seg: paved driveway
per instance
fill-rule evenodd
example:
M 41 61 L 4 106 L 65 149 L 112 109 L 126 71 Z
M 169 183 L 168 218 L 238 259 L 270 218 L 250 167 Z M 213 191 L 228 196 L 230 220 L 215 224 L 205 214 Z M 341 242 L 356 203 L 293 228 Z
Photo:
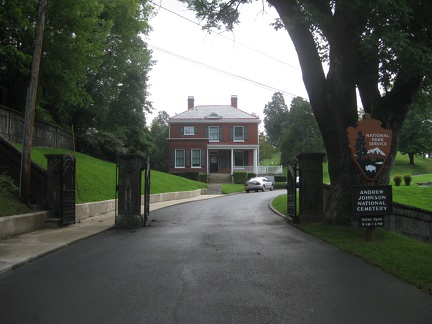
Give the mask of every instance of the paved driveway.
M 432 323 L 432 297 L 360 260 L 330 245 L 299 231 L 268 209 L 268 202 L 284 191 L 275 191 L 234 195 L 169 207 L 152 212 L 150 216 L 152 226 L 138 230 L 113 230 L 77 243 L 17 269 L 0 275 L 0 323 L 428 323 Z

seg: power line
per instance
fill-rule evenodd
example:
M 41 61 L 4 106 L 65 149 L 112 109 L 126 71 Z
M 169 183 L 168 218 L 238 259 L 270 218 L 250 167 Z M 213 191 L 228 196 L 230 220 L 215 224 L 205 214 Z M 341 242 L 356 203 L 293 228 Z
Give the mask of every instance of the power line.
M 208 65 L 186 57 L 180 55 L 153 45 L 149 44 L 152 48 L 165 53 L 193 64 L 198 65 L 219 73 L 227 75 L 231 77 L 239 79 L 245 82 L 247 82 L 265 89 L 270 90 L 274 92 L 279 92 L 293 98 L 299 96 L 283 90 L 278 89 L 274 87 L 252 80 L 218 68 Z
M 248 49 L 266 57 L 288 66 L 301 72 L 300 68 L 269 55 L 251 47 L 240 42 L 238 42 L 234 39 L 229 37 L 210 29 L 210 32 L 213 32 L 224 38 L 234 42 Z M 150 1 L 149 2 L 158 7 L 168 12 L 181 18 L 202 28 L 203 26 L 196 22 L 173 11 L 164 7 L 160 4 L 155 4 L 154 2 Z

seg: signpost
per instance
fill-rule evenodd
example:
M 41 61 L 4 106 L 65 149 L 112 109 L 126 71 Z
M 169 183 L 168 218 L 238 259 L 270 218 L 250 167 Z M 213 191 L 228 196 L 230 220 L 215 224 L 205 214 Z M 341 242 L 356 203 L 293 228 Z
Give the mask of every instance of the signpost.
M 364 119 L 358 122 L 356 127 L 347 127 L 347 134 L 353 159 L 367 180 L 369 185 L 367 186 L 356 186 L 352 187 L 352 214 L 359 217 L 359 227 L 367 227 L 367 240 L 374 240 L 375 236 L 374 228 L 384 226 L 384 215 L 392 214 L 393 210 L 392 205 L 392 193 L 391 186 L 374 186 L 373 182 L 382 170 L 389 154 L 392 138 L 392 131 L 381 127 L 381 121 L 372 119 L 369 114 L 365 114 Z

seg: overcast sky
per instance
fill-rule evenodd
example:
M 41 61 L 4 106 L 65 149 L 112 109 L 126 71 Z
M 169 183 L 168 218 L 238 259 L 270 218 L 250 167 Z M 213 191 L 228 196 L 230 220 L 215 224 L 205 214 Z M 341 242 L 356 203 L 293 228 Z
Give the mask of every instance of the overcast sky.
M 196 105 L 229 105 L 231 95 L 238 95 L 238 108 L 249 113 L 254 113 L 264 120 L 263 109 L 277 91 L 283 92 L 288 106 L 294 96 L 307 97 L 302 79 L 297 56 L 286 30 L 275 31 L 270 25 L 277 16 L 276 11 L 259 1 L 241 7 L 240 24 L 236 26 L 233 33 L 227 32 L 209 34 L 201 29 L 193 12 L 189 11 L 182 3 L 176 0 L 152 0 L 160 5 L 156 16 L 149 21 L 153 30 L 145 40 L 152 51 L 153 59 L 157 61 L 149 75 L 149 98 L 155 110 L 148 118 L 148 124 L 156 116 L 158 111 L 166 111 L 171 117 L 186 110 L 188 96 L 194 96 Z

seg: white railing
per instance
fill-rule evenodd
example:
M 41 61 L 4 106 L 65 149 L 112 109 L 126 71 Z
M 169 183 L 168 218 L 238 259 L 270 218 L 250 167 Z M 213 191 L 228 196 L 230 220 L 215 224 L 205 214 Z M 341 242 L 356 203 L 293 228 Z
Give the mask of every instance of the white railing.
M 283 174 L 283 166 L 281 165 L 279 166 L 256 166 L 258 167 L 250 166 L 234 166 L 233 170 L 234 172 L 239 171 L 243 171 L 251 173 L 255 173 L 259 175 L 270 175 Z

